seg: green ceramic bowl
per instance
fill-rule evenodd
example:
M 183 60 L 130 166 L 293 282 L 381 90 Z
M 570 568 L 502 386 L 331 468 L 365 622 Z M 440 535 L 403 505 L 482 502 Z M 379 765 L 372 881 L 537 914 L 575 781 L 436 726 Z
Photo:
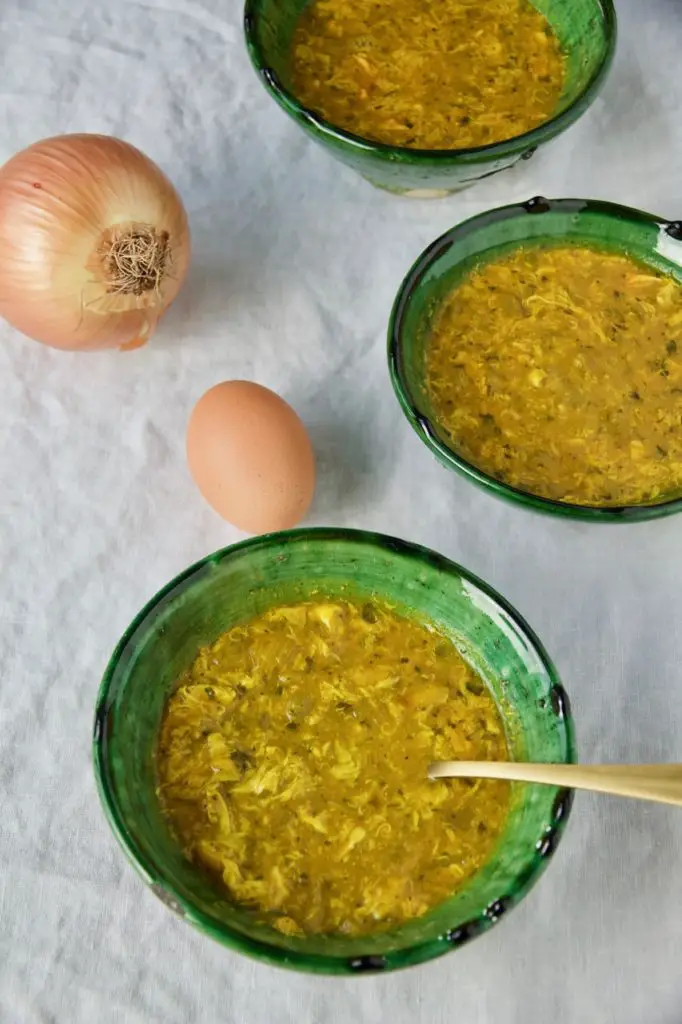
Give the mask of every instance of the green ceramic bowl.
M 539 511 L 590 521 L 613 522 L 639 521 L 668 515 L 682 510 L 682 495 L 674 495 L 653 504 L 619 507 L 578 505 L 543 498 L 500 482 L 460 456 L 437 421 L 424 382 L 424 357 L 433 318 L 443 299 L 473 267 L 496 258 L 520 245 L 539 244 L 581 243 L 629 255 L 682 281 L 682 222 L 668 222 L 638 210 L 602 202 L 577 199 L 547 200 L 538 196 L 525 203 L 494 209 L 461 223 L 430 245 L 420 256 L 401 285 L 391 314 L 388 336 L 388 356 L 392 382 L 403 411 L 422 440 L 443 463 L 499 497 Z
M 571 804 L 570 792 L 541 786 L 515 785 L 507 827 L 491 860 L 466 888 L 425 917 L 394 931 L 364 939 L 331 937 L 291 938 L 266 926 L 247 911 L 234 906 L 179 851 L 162 816 L 155 791 L 154 751 L 162 710 L 178 676 L 191 663 L 200 645 L 208 644 L 229 627 L 279 603 L 305 599 L 314 594 L 380 596 L 450 633 L 466 658 L 486 678 L 504 713 L 511 750 L 515 758 L 549 762 L 574 761 L 573 727 L 566 695 L 540 642 L 516 612 L 489 587 L 458 566 L 425 549 L 378 535 L 347 530 L 317 529 L 264 536 L 220 551 L 191 567 L 163 588 L 133 621 L 114 652 L 100 688 L 95 715 L 94 764 L 101 800 L 111 827 L 131 862 L 156 895 L 185 920 L 229 947 L 277 965 L 322 973 L 343 974 L 394 969 L 433 959 L 485 931 L 522 897 L 544 868 L 564 828 Z
M 418 150 L 373 143 L 337 128 L 299 103 L 291 91 L 289 68 L 290 42 L 297 17 L 309 0 L 246 0 L 244 21 L 247 46 L 253 64 L 270 94 L 307 134 L 338 159 L 352 167 L 375 185 L 394 192 L 422 197 L 433 197 L 448 194 L 532 156 L 538 146 L 553 139 L 576 121 L 590 106 L 603 82 L 610 66 L 616 44 L 616 17 L 612 0 L 532 0 L 535 7 L 546 16 L 556 33 L 567 56 L 567 81 L 557 111 L 552 118 L 532 131 L 506 141 L 476 148 L 457 150 Z

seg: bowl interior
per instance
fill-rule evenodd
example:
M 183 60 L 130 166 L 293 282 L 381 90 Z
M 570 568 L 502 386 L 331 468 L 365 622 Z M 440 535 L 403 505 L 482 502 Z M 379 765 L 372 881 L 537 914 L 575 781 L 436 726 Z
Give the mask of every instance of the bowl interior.
M 567 59 L 565 87 L 556 114 L 560 114 L 575 103 L 585 92 L 607 59 L 613 44 L 614 18 L 611 0 L 532 0 L 533 6 L 547 18 L 561 43 Z M 246 0 L 246 35 L 254 62 L 261 71 L 267 69 L 275 74 L 280 85 L 292 99 L 290 45 L 297 18 L 310 0 Z
M 475 267 L 494 260 L 522 245 L 582 244 L 626 254 L 682 281 L 682 228 L 640 211 L 597 201 L 532 199 L 526 203 L 493 210 L 473 218 L 454 228 L 435 242 L 420 256 L 403 283 L 394 306 L 389 331 L 389 357 L 393 383 L 404 411 L 421 437 L 446 464 L 463 471 L 477 481 L 505 496 L 515 496 L 545 510 L 571 510 L 576 514 L 583 508 L 585 517 L 590 516 L 590 506 L 575 506 L 533 497 L 500 483 L 459 458 L 451 440 L 438 423 L 426 386 L 425 358 L 433 323 L 443 301 L 463 278 Z M 624 509 L 595 509 L 603 516 L 621 515 Z M 664 505 L 636 506 L 642 509 L 674 509 L 668 502 Z
M 565 793 L 546 787 L 515 786 L 508 823 L 492 859 L 467 887 L 424 918 L 389 933 L 359 939 L 286 937 L 234 905 L 182 856 L 162 816 L 155 792 L 154 750 L 164 702 L 180 673 L 192 662 L 199 646 L 209 643 L 230 626 L 279 603 L 305 599 L 317 593 L 332 595 L 378 595 L 432 622 L 453 637 L 464 655 L 487 680 L 505 716 L 513 756 L 557 762 L 573 760 L 572 729 L 565 695 L 541 646 L 515 612 L 481 583 L 439 556 L 397 541 L 361 533 L 321 529 L 256 539 L 209 557 L 172 582 L 136 618 L 114 653 L 99 694 L 95 728 L 95 763 L 102 800 L 112 826 L 129 857 L 155 892 L 188 920 L 226 944 L 280 964 L 328 973 L 401 966 L 435 956 L 487 927 L 527 889 L 552 850 L 568 809 Z

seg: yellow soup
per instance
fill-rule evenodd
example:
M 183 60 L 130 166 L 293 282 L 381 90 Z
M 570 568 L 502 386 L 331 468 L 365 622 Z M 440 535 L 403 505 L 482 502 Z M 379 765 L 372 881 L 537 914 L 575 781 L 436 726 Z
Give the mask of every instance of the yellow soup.
M 455 451 L 496 479 L 541 496 L 578 504 L 615 506 L 651 502 L 682 490 L 682 287 L 674 280 L 627 257 L 581 247 L 523 248 L 475 270 L 456 288 L 437 317 L 426 353 L 427 385 L 436 417 L 451 437 Z
M 558 41 L 546 19 L 526 0 L 312 0 L 299 17 L 292 44 L 292 89 L 300 101 L 335 126 L 367 139 L 396 146 L 426 149 L 456 149 L 486 145 L 525 133 L 548 119 L 557 108 L 565 76 L 564 60 Z
M 363 934 L 415 918 L 447 898 L 485 863 L 503 827 L 509 803 L 509 784 L 490 781 L 428 781 L 427 766 L 434 758 L 507 759 L 508 753 L 501 717 L 485 685 L 466 664 L 449 638 L 380 604 L 329 600 L 279 607 L 230 630 L 201 652 L 167 703 L 158 746 L 159 797 L 185 854 L 214 875 L 235 901 L 263 912 L 274 926 L 288 934 L 324 933 Z

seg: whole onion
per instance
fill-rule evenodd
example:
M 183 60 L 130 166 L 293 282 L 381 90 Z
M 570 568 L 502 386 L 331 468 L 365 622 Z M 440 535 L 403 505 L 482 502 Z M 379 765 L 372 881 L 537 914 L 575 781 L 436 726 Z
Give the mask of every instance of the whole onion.
M 139 150 L 124 141 L 105 136 L 77 134 L 42 140 L 14 156 L 0 170 L 0 315 L 24 334 L 55 348 L 89 350 L 116 347 L 125 349 L 144 344 L 183 283 L 189 263 L 190 239 L 186 214 L 178 194 L 161 170 Z

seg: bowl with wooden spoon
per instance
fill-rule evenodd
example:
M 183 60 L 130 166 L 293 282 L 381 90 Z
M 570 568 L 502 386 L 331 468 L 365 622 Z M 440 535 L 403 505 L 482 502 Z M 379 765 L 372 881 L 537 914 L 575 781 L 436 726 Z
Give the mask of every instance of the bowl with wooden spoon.
M 295 970 L 337 975 L 389 971 L 452 952 L 496 923 L 524 896 L 548 864 L 566 825 L 572 798 L 567 788 L 489 780 L 429 779 L 429 765 L 436 760 L 517 761 L 568 764 L 575 760 L 572 720 L 565 691 L 541 643 L 519 614 L 487 584 L 433 551 L 379 534 L 325 528 L 266 535 L 210 555 L 169 582 L 134 619 L 110 658 L 96 703 L 93 747 L 96 778 L 107 819 L 128 858 L 155 895 L 184 920 L 231 949 Z

